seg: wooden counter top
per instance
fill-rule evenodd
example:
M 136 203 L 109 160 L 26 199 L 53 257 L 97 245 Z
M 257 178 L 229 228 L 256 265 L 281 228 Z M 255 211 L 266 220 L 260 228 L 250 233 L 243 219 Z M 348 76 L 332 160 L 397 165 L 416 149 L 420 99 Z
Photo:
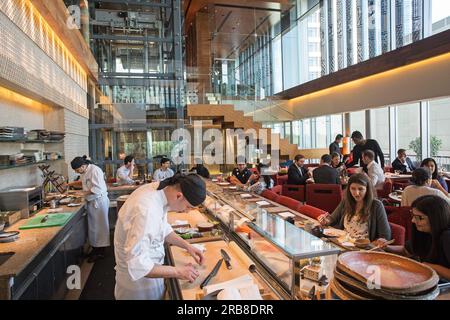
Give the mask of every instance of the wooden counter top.
M 7 278 L 14 277 L 27 267 L 33 260 L 58 234 L 64 226 L 56 227 L 39 228 L 24 230 L 19 230 L 19 227 L 26 223 L 30 219 L 22 219 L 6 229 L 5 231 L 20 231 L 19 237 L 16 241 L 7 243 L 0 243 L 0 253 L 14 252 L 15 254 L 8 259 L 5 263 L 0 266 L 0 278 Z M 67 212 L 77 213 L 82 210 L 86 210 L 83 204 L 81 206 L 73 207 L 62 206 L 63 210 L 56 213 Z M 47 209 L 43 209 L 34 216 L 43 216 L 47 213 Z M 71 218 L 72 220 L 75 216 L 74 214 Z M 66 224 L 70 223 L 70 219 Z
M 167 216 L 167 220 L 169 224 L 173 225 L 174 224 L 176 220 L 180 220 L 187 221 L 191 226 L 192 227 L 196 227 L 197 224 L 203 222 L 207 222 L 208 218 L 197 209 L 194 209 L 187 212 L 178 213 L 176 212 L 169 212 Z
M 183 249 L 174 246 L 170 247 L 172 257 L 175 266 L 180 266 L 192 263 L 200 273 L 199 277 L 192 283 L 184 280 L 177 280 L 182 293 L 183 299 L 188 300 L 196 300 L 203 294 L 203 290 L 199 286 L 212 270 L 221 257 L 220 249 L 224 249 L 228 253 L 231 258 L 232 269 L 228 270 L 224 262 L 223 263 L 217 274 L 209 283 L 211 285 L 237 278 L 247 274 L 251 276 L 256 284 L 267 293 L 271 294 L 266 285 L 249 271 L 248 268 L 238 255 L 226 242 L 221 240 L 222 241 L 216 241 L 201 243 L 205 246 L 206 250 L 204 254 L 205 260 L 202 266 L 197 265 L 192 257 Z
M 145 184 L 137 185 L 124 185 L 114 186 L 111 184 L 107 184 L 107 191 L 110 192 L 130 191 L 131 191 L 130 193 L 135 190 L 144 185 Z

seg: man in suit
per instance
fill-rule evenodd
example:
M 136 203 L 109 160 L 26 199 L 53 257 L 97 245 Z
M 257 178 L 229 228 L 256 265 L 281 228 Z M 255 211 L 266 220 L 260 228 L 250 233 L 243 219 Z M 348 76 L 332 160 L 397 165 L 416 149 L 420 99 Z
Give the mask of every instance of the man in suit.
M 392 166 L 393 170 L 398 171 L 400 171 L 402 174 L 409 173 L 415 170 L 416 168 L 412 162 L 406 155 L 406 150 L 404 149 L 399 149 L 397 152 L 398 157 L 392 162 Z
M 327 154 L 326 154 L 321 157 L 321 159 L 320 166 L 313 171 L 313 178 L 315 183 L 320 184 L 340 184 L 340 180 L 338 172 L 335 168 L 331 167 L 331 156 Z
M 343 135 L 342 134 L 338 134 L 336 137 L 334 142 L 329 145 L 329 154 L 331 155 L 334 153 L 338 153 L 340 156 L 341 154 L 340 143 L 342 143 L 343 137 Z
M 305 157 L 302 155 L 296 155 L 294 159 L 294 163 L 289 167 L 288 172 L 288 179 L 287 184 L 294 185 L 304 185 L 306 184 L 306 180 L 310 178 L 311 177 L 311 173 L 303 167 L 305 161 Z

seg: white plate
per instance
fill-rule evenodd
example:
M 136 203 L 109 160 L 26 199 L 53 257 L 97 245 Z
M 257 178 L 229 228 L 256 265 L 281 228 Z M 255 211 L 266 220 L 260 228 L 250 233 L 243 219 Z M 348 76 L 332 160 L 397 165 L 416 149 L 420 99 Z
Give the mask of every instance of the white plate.
M 213 179 L 210 181 L 214 182 L 218 182 L 218 179 Z
M 277 214 L 283 218 L 294 217 L 295 217 L 295 214 L 294 214 L 290 212 L 281 212 Z
M 323 230 L 323 234 L 327 236 L 336 237 L 341 237 L 346 235 L 347 234 L 346 231 L 337 229 L 329 228 Z
M 350 247 L 355 247 L 355 244 L 351 242 L 344 242 L 340 244 L 343 246 Z
M 76 207 L 82 205 L 79 203 L 71 203 L 66 206 L 70 207 Z
M 270 203 L 266 201 L 258 201 L 255 203 L 259 206 L 263 206 L 270 205 Z
M 225 186 L 230 185 L 230 183 L 226 182 L 221 182 L 219 183 L 218 184 L 218 185 Z
M 236 190 L 238 188 L 235 186 L 232 186 L 228 187 L 228 189 Z
M 250 198 L 253 196 L 249 194 L 241 194 L 240 196 L 243 198 Z

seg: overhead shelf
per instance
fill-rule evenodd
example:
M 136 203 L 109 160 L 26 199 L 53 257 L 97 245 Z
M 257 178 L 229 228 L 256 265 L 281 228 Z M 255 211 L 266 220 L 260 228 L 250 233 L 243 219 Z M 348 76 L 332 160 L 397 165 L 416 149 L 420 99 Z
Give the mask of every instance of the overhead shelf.
M 51 162 L 62 160 L 65 158 L 58 158 L 60 159 L 50 160 L 45 160 L 37 162 L 29 163 L 18 165 L 12 165 L 4 166 L 0 166 L 0 170 L 4 170 L 9 169 L 18 168 L 32 166 L 41 164 Z

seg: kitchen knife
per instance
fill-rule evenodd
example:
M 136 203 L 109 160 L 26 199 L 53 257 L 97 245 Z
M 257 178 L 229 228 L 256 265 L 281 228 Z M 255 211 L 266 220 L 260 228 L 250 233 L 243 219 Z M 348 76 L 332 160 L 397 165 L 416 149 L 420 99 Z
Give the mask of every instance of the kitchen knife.
M 47 214 L 40 222 L 40 223 L 44 223 L 48 220 L 49 216 Z
M 217 273 L 221 266 L 223 261 L 223 259 L 220 259 L 216 264 L 212 271 L 210 273 L 200 285 L 200 287 L 202 290 Z
M 230 264 L 231 259 L 227 252 L 223 249 L 221 249 L 221 254 L 226 264 L 227 269 L 230 270 L 232 269 L 231 262 Z

